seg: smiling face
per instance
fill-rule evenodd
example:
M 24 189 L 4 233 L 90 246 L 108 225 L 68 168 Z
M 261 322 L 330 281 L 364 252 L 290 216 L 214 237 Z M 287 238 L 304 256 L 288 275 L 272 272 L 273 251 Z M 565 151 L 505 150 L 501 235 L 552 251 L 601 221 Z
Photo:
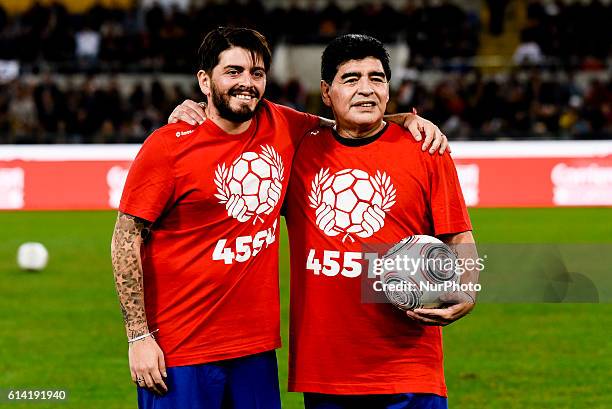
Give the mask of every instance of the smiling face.
M 376 129 L 382 125 L 383 118 L 389 98 L 389 85 L 381 61 L 373 57 L 368 57 L 363 59 L 347 61 L 339 66 L 331 84 L 321 81 L 321 90 L 324 103 L 332 108 L 337 125 L 338 132 L 342 134 L 341 130 L 347 130 L 353 133 L 366 132 Z
M 266 73 L 262 60 L 258 56 L 254 61 L 251 52 L 241 47 L 232 47 L 219 54 L 218 63 L 209 74 L 202 70 L 198 71 L 198 79 L 201 90 L 207 97 L 211 108 L 215 109 L 220 117 L 231 122 L 238 123 L 250 120 L 254 115 L 265 91 L 266 83 Z

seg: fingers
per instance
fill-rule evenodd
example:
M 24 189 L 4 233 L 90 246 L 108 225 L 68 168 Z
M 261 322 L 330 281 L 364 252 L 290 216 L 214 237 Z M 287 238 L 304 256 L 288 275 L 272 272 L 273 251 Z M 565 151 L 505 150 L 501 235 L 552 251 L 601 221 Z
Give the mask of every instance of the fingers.
M 179 122 L 179 117 L 178 112 L 180 109 L 180 107 L 178 106 L 174 108 L 168 119 L 168 124 L 176 123 Z
M 185 99 L 181 105 L 182 106 L 186 108 L 188 108 L 200 114 L 203 120 L 204 118 L 205 120 L 205 112 L 203 106 L 199 103 L 189 99 Z
M 191 125 L 197 125 L 203 123 L 204 121 L 197 112 L 191 109 L 182 107 L 175 108 L 178 110 L 175 115 L 177 116 L 178 120 L 186 122 Z
M 151 336 L 135 343 L 130 344 L 129 350 L 130 370 L 132 379 L 139 387 L 147 389 L 157 394 L 162 394 L 166 393 L 168 389 L 164 381 L 163 377 L 167 376 L 165 362 L 162 351 Z
M 242 198 L 237 195 L 232 195 L 226 205 L 227 207 L 228 215 L 234 218 L 237 218 L 240 214 L 243 209 L 244 201 Z
M 430 309 L 420 308 L 413 311 L 416 315 L 432 319 L 449 320 L 452 318 L 456 305 L 446 308 L 434 308 Z
M 177 106 L 173 111 L 168 119 L 168 123 L 177 123 L 182 121 L 194 126 L 200 123 L 193 114 L 188 112 L 181 106 Z
M 384 224 L 384 219 L 371 207 L 369 207 L 363 215 L 363 217 L 364 221 L 371 225 L 374 230 L 374 231 L 378 231 Z
M 231 195 L 226 205 L 228 216 L 235 218 L 240 221 L 243 222 L 249 219 L 249 215 L 246 215 L 248 208 L 244 199 L 237 195 Z
M 167 377 L 167 374 L 163 352 L 162 353 L 160 349 L 158 360 L 159 370 L 162 376 L 165 378 Z
M 422 146 L 422 151 L 429 150 L 430 155 L 438 151 L 441 155 L 446 151 L 450 151 L 447 138 L 435 124 L 415 114 L 414 116 L 409 115 L 404 123 L 404 127 L 408 129 L 416 141 L 421 141 L 424 133 L 425 137 Z
M 448 140 L 445 136 L 444 134 L 444 140 L 441 145 L 439 152 L 440 156 L 441 154 L 442 156 L 447 149 L 450 153 L 450 148 Z
M 233 211 L 234 213 L 234 208 L 236 204 L 238 197 L 237 195 L 231 195 L 229 199 L 226 204 L 226 209 L 228 212 L 228 216 L 232 216 Z
M 198 103 L 192 100 L 187 99 L 181 104 L 190 115 L 196 119 L 199 124 L 203 123 L 206 119 L 206 114 L 204 108 Z
M 244 199 L 236 194 L 230 196 L 230 198 L 226 204 L 226 208 L 227 210 L 228 216 L 235 218 L 241 222 L 245 222 L 251 217 L 247 214 L 248 208 Z
M 167 393 L 168 389 L 162 377 L 162 375 L 159 369 L 160 368 L 154 368 L 151 374 L 152 379 L 154 383 L 155 388 L 158 392 L 158 393 L 162 394 Z
M 171 114 L 168 121 L 170 123 L 175 123 L 181 121 L 187 122 L 191 125 L 195 125 L 202 124 L 206 119 L 206 115 L 204 110 L 199 104 L 194 101 L 190 100 L 185 100 L 182 104 L 176 107 Z
M 247 210 L 248 212 L 248 208 L 245 203 L 244 199 L 240 198 L 240 207 L 236 217 L 239 221 L 244 221 L 248 220 L 248 216 L 246 214 Z
M 426 151 L 430 146 L 433 141 L 435 136 L 435 132 L 433 124 L 432 123 L 430 127 L 428 123 L 427 125 L 423 127 L 423 129 L 425 133 L 425 139 L 422 145 L 422 151 Z
M 270 187 L 269 194 L 269 199 L 273 200 L 273 203 L 276 204 L 280 198 L 280 196 L 282 193 L 282 186 L 278 180 L 279 179 L 275 179 L 271 185 Z
M 356 232 L 357 236 L 364 238 L 369 237 L 377 231 L 384 226 L 384 221 L 385 215 L 383 210 L 377 205 L 374 205 L 367 208 L 367 209 L 363 214 L 363 220 L 361 224 L 362 231 L 357 233 Z
M 427 321 L 431 320 L 440 323 L 437 325 L 447 325 L 468 314 L 472 309 L 474 305 L 469 303 L 459 303 L 446 308 L 430 309 L 415 309 L 412 313 L 419 319 Z
M 154 378 L 151 374 L 152 372 L 157 371 L 157 368 L 150 367 L 152 368 L 142 368 L 134 372 L 134 381 L 138 386 L 142 388 L 146 388 L 156 393 L 161 394 L 163 390 L 164 392 L 168 390 L 163 384 L 165 389 L 158 387 Z
M 326 219 L 331 211 L 331 206 L 325 203 L 321 203 L 321 205 L 317 208 L 315 212 L 316 216 L 316 223 L 317 225 L 321 225 L 323 220 Z
M 335 236 L 334 230 L 333 230 L 335 226 L 335 221 L 333 218 L 329 220 L 324 223 L 323 228 L 324 233 L 330 236 Z
M 162 390 L 158 388 L 152 376 L 147 372 L 143 374 L 141 374 L 142 379 L 143 377 L 147 388 L 157 394 L 162 394 Z
M 375 232 L 372 226 L 364 220 L 361 224 L 362 232 L 357 233 L 358 236 L 364 238 L 371 237 L 374 233 Z
M 382 209 L 379 205 L 375 204 L 372 207 L 374 213 L 378 215 L 382 225 L 384 225 L 385 215 L 384 211 Z
M 429 150 L 429 153 L 432 154 L 434 153 L 440 148 L 441 144 L 445 137 L 444 136 L 438 128 L 436 126 L 436 129 L 434 133 L 434 139 Z
M 137 384 L 141 387 L 145 387 L 151 391 L 157 394 L 162 395 L 167 393 L 168 389 L 164 380 L 162 374 L 159 367 L 150 367 L 140 372 L 137 379 Z M 164 372 L 165 374 L 165 367 Z
M 443 326 L 447 325 L 449 323 L 439 320 L 440 319 L 435 319 L 420 315 L 413 311 L 406 311 L 406 315 L 410 318 L 424 325 L 428 325 Z
M 319 214 L 317 218 L 318 222 L 317 223 L 322 229 L 326 234 L 331 235 L 335 226 L 335 210 L 334 212 L 330 206 L 326 204 L 322 204 L 326 207 Z
M 241 209 L 240 202 L 240 198 L 236 197 L 236 198 L 233 202 L 233 203 L 228 209 L 229 215 L 235 218 L 237 217 Z
M 411 121 L 408 125 L 408 129 L 416 141 L 420 141 L 422 140 L 422 136 L 420 130 L 416 121 Z
M 456 319 L 455 315 L 457 311 L 451 307 L 447 308 L 433 309 L 425 309 L 421 308 L 406 312 L 409 317 L 423 324 L 428 325 L 432 325 L 445 326 L 451 323 Z
M 447 136 L 446 135 L 442 133 L 440 129 L 436 127 L 437 131 L 437 135 L 436 138 L 437 140 L 439 136 L 439 147 L 434 148 L 430 149 L 430 153 L 434 153 L 437 150 L 441 156 L 442 156 L 447 149 L 450 153 L 450 148 Z

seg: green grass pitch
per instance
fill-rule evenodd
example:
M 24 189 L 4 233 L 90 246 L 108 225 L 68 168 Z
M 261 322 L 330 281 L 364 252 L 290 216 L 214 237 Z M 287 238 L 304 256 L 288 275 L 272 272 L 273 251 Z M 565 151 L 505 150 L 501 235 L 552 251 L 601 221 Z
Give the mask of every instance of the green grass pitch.
M 0 389 L 5 394 L 9 388 L 59 389 L 68 390 L 68 401 L 63 403 L 11 403 L 9 408 L 136 408 L 136 390 L 130 380 L 127 359 L 127 347 L 120 313 L 114 289 L 109 254 L 109 243 L 115 216 L 114 212 L 1 212 L 0 217 Z M 612 408 L 612 392 L 609 383 L 612 366 L 612 304 L 509 304 L 501 305 L 481 304 L 469 316 L 445 329 L 445 364 L 450 408 Z M 612 209 L 471 209 L 476 239 L 483 242 L 612 242 Z M 41 241 L 50 250 L 50 264 L 43 273 L 19 272 L 15 264 L 16 249 L 23 241 Z M 288 269 L 287 236 L 282 233 L 281 273 L 283 336 L 286 344 L 288 313 Z M 278 351 L 284 409 L 301 408 L 301 394 L 286 393 L 287 349 Z

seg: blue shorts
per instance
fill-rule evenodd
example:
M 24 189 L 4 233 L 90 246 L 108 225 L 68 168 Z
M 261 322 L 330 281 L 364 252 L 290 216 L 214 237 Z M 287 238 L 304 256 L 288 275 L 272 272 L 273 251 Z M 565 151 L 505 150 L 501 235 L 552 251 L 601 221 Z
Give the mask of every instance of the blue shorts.
M 138 387 L 138 409 L 281 409 L 277 362 L 275 351 L 269 351 L 264 353 L 228 360 L 211 363 L 189 366 L 183 366 L 167 368 L 166 384 L 169 391 L 161 397 L 143 388 Z
M 332 395 L 313 393 L 304 393 L 304 403 L 305 409 L 352 409 L 357 408 L 380 409 L 448 409 L 447 398 L 432 394 L 415 394 L 411 393 L 397 394 L 369 395 Z

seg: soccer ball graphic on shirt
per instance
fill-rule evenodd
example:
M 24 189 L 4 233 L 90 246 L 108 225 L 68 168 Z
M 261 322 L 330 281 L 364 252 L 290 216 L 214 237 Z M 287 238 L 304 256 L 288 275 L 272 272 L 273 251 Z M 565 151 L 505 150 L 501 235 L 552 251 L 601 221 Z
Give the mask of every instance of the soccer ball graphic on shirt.
M 365 171 L 358 169 L 345 169 L 333 174 L 329 174 L 329 169 L 321 169 L 312 182 L 309 199 L 311 207 L 315 209 L 316 221 L 318 227 L 328 236 L 335 236 L 342 235 L 342 242 L 348 239 L 354 242 L 353 235 L 363 238 L 371 237 L 384 226 L 385 216 L 396 202 L 396 190 L 391 182 L 391 178 L 384 172 L 377 171 L 375 176 L 371 176 Z
M 241 222 L 245 222 L 253 218 L 253 224 L 263 221 L 262 215 L 269 215 L 277 205 L 281 197 L 284 168 L 281 156 L 270 146 L 261 146 L 262 153 L 244 152 L 234 160 L 228 169 L 224 163 L 217 166 L 215 174 L 215 184 L 217 188 L 217 194 L 215 194 L 221 204 L 225 204 L 228 215 Z

